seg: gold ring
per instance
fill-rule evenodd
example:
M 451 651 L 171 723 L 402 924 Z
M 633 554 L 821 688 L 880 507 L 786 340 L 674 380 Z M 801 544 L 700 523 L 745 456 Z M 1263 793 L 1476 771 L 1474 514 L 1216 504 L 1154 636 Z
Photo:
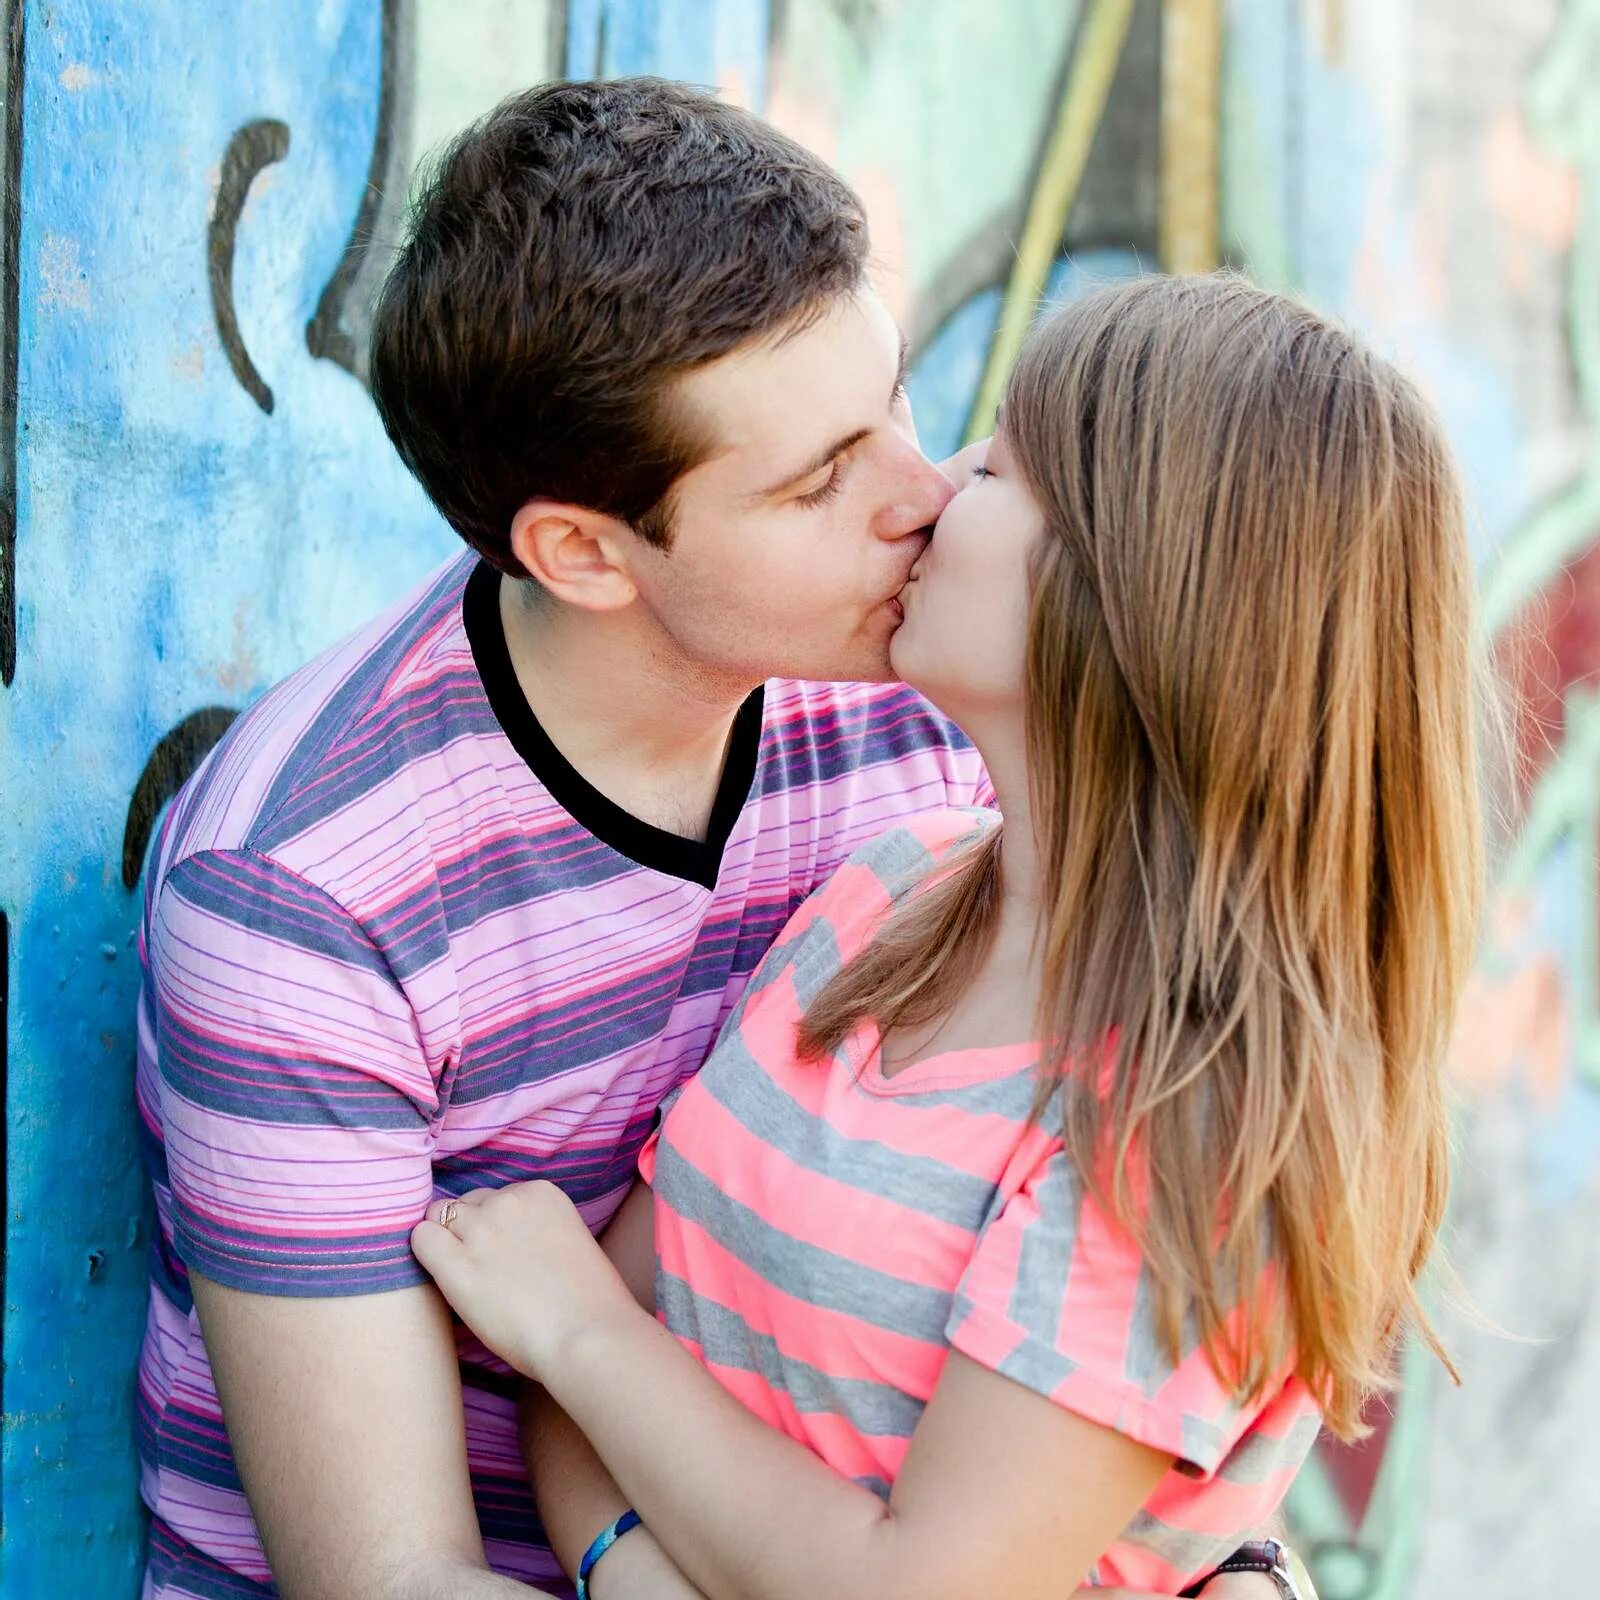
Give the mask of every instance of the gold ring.
M 439 1225 L 448 1230 L 453 1232 L 453 1225 L 459 1206 L 458 1200 L 450 1199 L 441 1207 L 438 1218 Z

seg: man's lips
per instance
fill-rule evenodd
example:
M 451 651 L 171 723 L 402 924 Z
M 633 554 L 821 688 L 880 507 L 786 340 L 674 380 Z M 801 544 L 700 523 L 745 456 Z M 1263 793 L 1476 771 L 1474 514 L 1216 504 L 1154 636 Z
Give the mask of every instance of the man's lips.
M 886 597 L 886 603 L 895 613 L 897 617 L 903 619 L 904 613 L 903 597 L 907 588 L 918 577 L 917 568 L 929 541 L 928 535 L 923 534 L 921 547 L 916 557 L 908 569 L 900 585 L 890 596 Z

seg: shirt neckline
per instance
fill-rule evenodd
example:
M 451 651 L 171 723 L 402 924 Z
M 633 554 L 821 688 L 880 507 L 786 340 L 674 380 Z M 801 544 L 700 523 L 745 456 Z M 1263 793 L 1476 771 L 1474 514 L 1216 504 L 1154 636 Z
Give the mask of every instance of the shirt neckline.
M 890 1076 L 883 1073 L 880 1031 L 871 1017 L 862 1019 L 845 1039 L 841 1050 L 861 1089 L 880 1096 L 970 1087 L 1033 1070 L 1041 1054 L 1038 1042 L 1020 1041 L 1001 1045 L 972 1047 L 932 1052 Z
M 725 762 L 703 842 L 677 835 L 639 819 L 598 790 L 564 756 L 541 725 L 517 682 L 499 613 L 499 570 L 479 559 L 463 588 L 462 619 L 471 653 L 493 715 L 513 748 L 550 795 L 580 826 L 617 853 L 650 870 L 714 890 L 726 846 L 750 793 L 758 765 L 763 729 L 765 686 L 758 686 L 742 704 L 734 718 Z

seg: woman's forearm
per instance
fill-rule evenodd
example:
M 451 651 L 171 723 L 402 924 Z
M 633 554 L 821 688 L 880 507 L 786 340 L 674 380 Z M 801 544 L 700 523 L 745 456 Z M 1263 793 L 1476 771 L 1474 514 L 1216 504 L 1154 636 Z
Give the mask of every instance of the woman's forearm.
M 482 1192 L 449 1227 L 430 1217 L 412 1235 L 417 1256 L 481 1339 L 517 1370 L 540 1381 L 590 1442 L 621 1489 L 583 1489 L 586 1512 L 560 1540 L 568 1558 L 628 1501 L 683 1573 L 713 1600 L 961 1600 L 996 1590 L 1040 1600 L 1062 1592 L 1062 1575 L 1086 1573 L 1172 1468 L 1171 1456 L 1063 1408 L 1005 1376 L 952 1351 L 918 1423 L 888 1505 L 746 1409 L 637 1301 L 627 1278 L 605 1259 L 570 1200 L 548 1183 Z
M 649 1529 L 686 1575 L 713 1600 L 855 1600 L 886 1600 L 901 1590 L 934 1600 L 937 1592 L 912 1571 L 886 1506 L 873 1494 L 839 1476 L 804 1448 L 750 1414 L 653 1319 L 642 1313 L 584 1332 L 544 1374 L 552 1393 L 588 1438 Z

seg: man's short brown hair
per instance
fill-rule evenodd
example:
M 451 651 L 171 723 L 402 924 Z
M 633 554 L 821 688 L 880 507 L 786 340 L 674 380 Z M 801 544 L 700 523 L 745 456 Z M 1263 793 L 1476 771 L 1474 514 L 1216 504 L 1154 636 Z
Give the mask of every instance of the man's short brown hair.
M 858 196 L 826 164 L 756 117 L 681 84 L 639 79 L 548 84 L 513 96 L 453 141 L 419 195 L 408 236 L 383 287 L 372 327 L 371 384 L 378 411 L 401 457 L 461 536 L 504 571 L 520 572 L 508 542 L 514 512 L 535 495 L 579 504 L 625 520 L 654 543 L 667 543 L 671 485 L 714 447 L 666 398 L 671 379 L 757 338 L 782 331 L 860 285 L 867 251 L 866 223 Z

